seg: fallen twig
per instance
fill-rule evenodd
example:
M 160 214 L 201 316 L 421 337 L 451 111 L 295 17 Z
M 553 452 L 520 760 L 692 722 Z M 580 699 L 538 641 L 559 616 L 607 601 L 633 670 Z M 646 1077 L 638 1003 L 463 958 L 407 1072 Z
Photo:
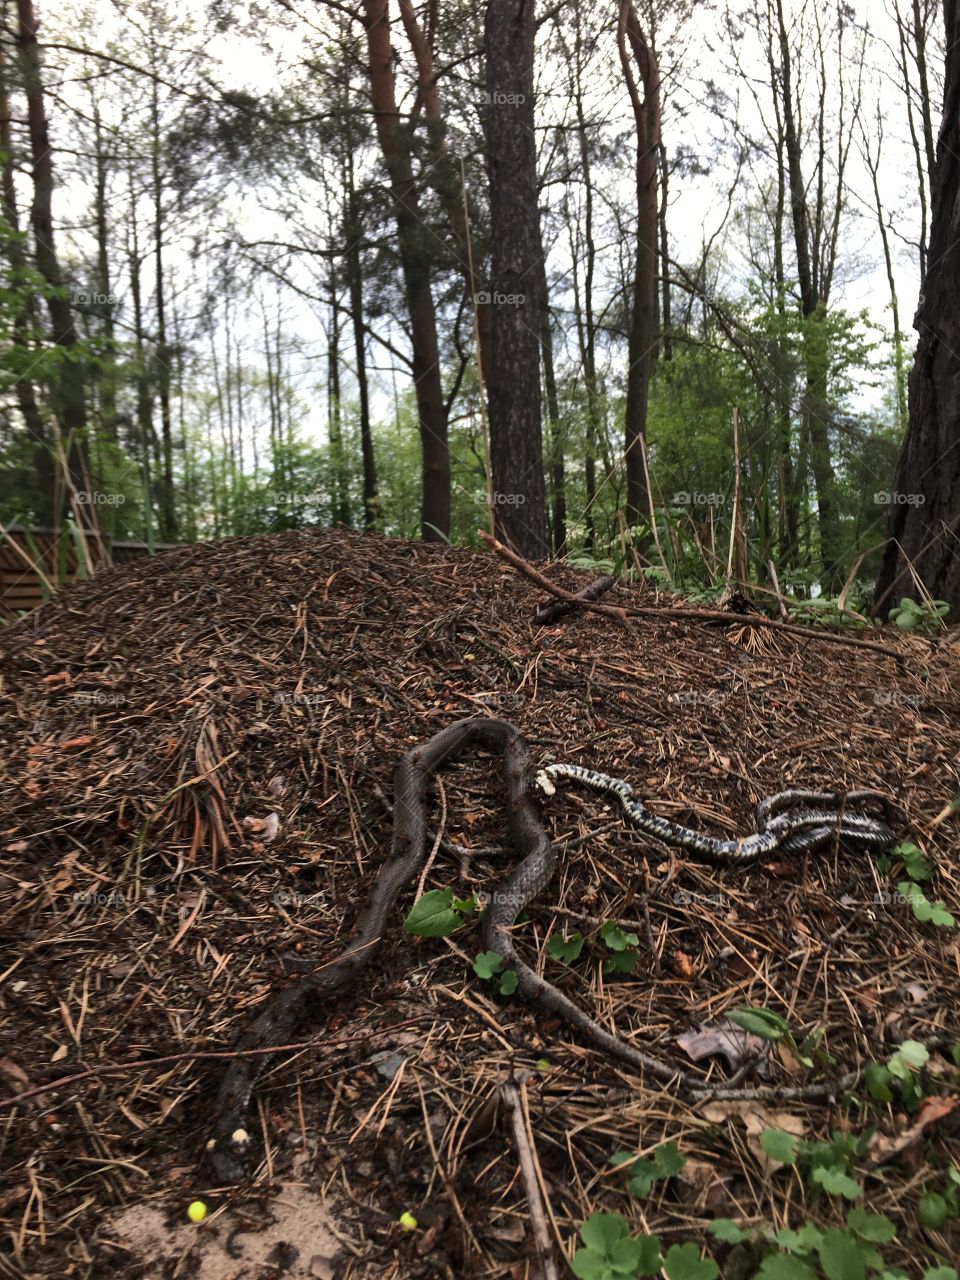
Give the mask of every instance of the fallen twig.
M 514 1084 L 503 1084 L 500 1089 L 505 1109 L 510 1118 L 529 1210 L 530 1223 L 544 1280 L 559 1280 L 554 1258 L 531 1139 L 526 1126 L 519 1093 Z
M 805 638 L 843 644 L 880 653 L 903 665 L 906 659 L 904 654 L 879 643 L 858 639 L 824 629 L 814 629 L 787 623 L 758 614 L 743 614 L 717 610 L 652 607 L 648 606 L 611 606 L 579 599 L 576 595 L 556 585 L 515 552 L 481 530 L 478 537 L 492 550 L 544 590 L 564 601 L 575 604 L 583 609 L 612 616 L 625 624 L 630 617 L 646 617 L 665 618 L 692 623 L 718 621 L 765 627 Z

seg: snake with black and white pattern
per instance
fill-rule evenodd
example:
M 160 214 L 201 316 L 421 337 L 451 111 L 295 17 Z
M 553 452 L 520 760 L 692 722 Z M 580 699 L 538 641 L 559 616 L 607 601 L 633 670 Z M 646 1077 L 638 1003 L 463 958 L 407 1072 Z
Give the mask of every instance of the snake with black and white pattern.
M 852 806 L 874 801 L 889 806 L 889 799 L 880 792 L 861 790 L 840 793 L 823 791 L 787 790 L 763 799 L 756 807 L 756 833 L 736 841 L 710 837 L 653 814 L 634 795 L 633 787 L 625 781 L 573 764 L 558 763 L 546 766 L 538 776 L 542 788 L 545 780 L 567 780 L 608 797 L 619 805 L 627 823 L 668 845 L 684 849 L 704 861 L 723 866 L 746 865 L 777 851 L 793 855 L 814 852 L 838 838 L 855 850 L 882 851 L 894 843 L 893 831 L 879 819 L 850 811 Z
M 433 774 L 469 749 L 481 747 L 500 757 L 509 831 L 519 860 L 512 874 L 493 893 L 481 920 L 481 944 L 501 957 L 503 969 L 516 972 L 518 994 L 540 1011 L 559 1017 L 597 1047 L 638 1071 L 689 1089 L 694 1083 L 685 1073 L 610 1032 L 519 957 L 513 944 L 513 930 L 520 912 L 546 888 L 556 871 L 557 846 L 551 842 L 535 805 L 530 782 L 534 772 L 525 740 L 513 724 L 494 718 L 469 718 L 452 723 L 404 755 L 395 771 L 393 848 L 377 875 L 346 947 L 330 962 L 304 961 L 312 970 L 273 991 L 238 1042 L 220 1081 L 206 1153 L 212 1170 L 222 1184 L 245 1178 L 251 1143 L 246 1117 L 256 1081 L 271 1049 L 288 1041 L 309 1002 L 329 1004 L 357 985 L 383 939 L 387 917 L 401 890 L 423 866 L 429 845 L 424 793 Z M 851 805 L 887 798 L 869 790 L 844 793 L 785 791 L 763 800 L 757 808 L 757 833 L 740 840 L 717 840 L 651 814 L 634 795 L 630 784 L 576 765 L 552 763 L 540 772 L 540 780 L 566 779 L 609 797 L 618 803 L 628 823 L 668 845 L 684 849 L 700 860 L 740 866 L 778 850 L 788 854 L 810 853 L 836 839 L 855 849 L 880 851 L 895 842 L 892 830 L 879 820 L 848 811 Z

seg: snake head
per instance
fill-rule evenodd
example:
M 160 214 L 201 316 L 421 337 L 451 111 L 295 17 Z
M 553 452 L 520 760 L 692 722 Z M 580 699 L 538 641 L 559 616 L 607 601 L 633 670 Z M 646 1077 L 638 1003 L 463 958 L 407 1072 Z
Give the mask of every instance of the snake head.
M 247 1162 L 250 1146 L 250 1136 L 244 1128 L 238 1127 L 225 1138 L 211 1138 L 206 1145 L 206 1158 L 216 1177 L 219 1184 L 235 1183 L 243 1180 L 248 1176 Z

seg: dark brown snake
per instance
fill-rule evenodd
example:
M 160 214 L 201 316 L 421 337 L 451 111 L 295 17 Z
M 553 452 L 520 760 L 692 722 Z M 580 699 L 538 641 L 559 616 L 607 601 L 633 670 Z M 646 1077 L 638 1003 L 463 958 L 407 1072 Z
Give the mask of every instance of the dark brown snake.
M 401 758 L 395 777 L 392 852 L 378 874 L 346 948 L 337 958 L 304 974 L 269 997 L 260 1013 L 234 1046 L 234 1054 L 219 1087 L 207 1157 L 219 1183 L 231 1183 L 246 1177 L 250 1140 L 245 1121 L 256 1080 L 268 1056 L 262 1050 L 286 1043 L 309 1002 L 337 1000 L 354 987 L 374 956 L 383 936 L 386 919 L 401 889 L 422 868 L 427 850 L 426 788 L 440 766 L 479 746 L 501 756 L 509 832 L 519 860 L 511 876 L 494 892 L 480 924 L 483 947 L 500 955 L 504 969 L 516 970 L 519 994 L 535 1008 L 560 1017 L 592 1043 L 636 1070 L 686 1088 L 695 1080 L 611 1034 L 516 956 L 510 931 L 522 909 L 548 885 L 556 869 L 556 854 L 531 796 L 532 767 L 526 743 L 515 726 L 499 719 L 471 718 L 453 723 Z M 894 843 L 893 831 L 877 820 L 846 812 L 845 805 L 878 798 L 876 793 L 782 792 L 758 805 L 758 833 L 741 841 L 718 841 L 652 815 L 633 797 L 629 784 L 573 765 L 549 765 L 543 772 L 549 778 L 566 778 L 609 796 L 620 805 L 626 821 L 662 841 L 710 861 L 741 866 L 777 849 L 789 854 L 812 851 L 837 838 L 859 849 L 883 849 Z M 794 812 L 776 812 L 792 805 Z

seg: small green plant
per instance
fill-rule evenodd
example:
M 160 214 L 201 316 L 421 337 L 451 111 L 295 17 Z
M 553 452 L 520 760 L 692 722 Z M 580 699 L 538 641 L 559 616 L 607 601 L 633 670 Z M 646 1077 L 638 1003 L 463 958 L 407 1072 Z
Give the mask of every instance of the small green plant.
M 498 980 L 500 995 L 511 995 L 516 991 L 518 984 L 518 975 L 514 969 L 503 970 L 503 958 L 495 951 L 488 951 L 477 954 L 473 964 L 473 969 L 477 976 L 486 981 Z
M 866 1069 L 864 1075 L 867 1091 L 874 1100 L 886 1103 L 892 1102 L 894 1097 L 891 1086 L 896 1081 L 901 1101 L 908 1111 L 913 1111 L 924 1095 L 920 1072 L 929 1059 L 929 1052 L 921 1042 L 909 1040 L 903 1043 L 885 1063 L 872 1063 Z
M 789 620 L 809 625 L 829 626 L 834 628 L 847 627 L 857 628 L 867 625 L 865 618 L 855 616 L 849 604 L 841 605 L 840 597 L 819 597 L 792 603 L 788 606 Z
M 954 927 L 955 920 L 942 901 L 938 900 L 932 903 L 927 899 L 920 886 L 912 880 L 899 882 L 897 887 L 898 893 L 909 901 L 914 917 L 922 923 L 930 923 L 938 927 Z
M 599 931 L 600 936 L 608 949 L 612 954 L 603 961 L 603 970 L 606 975 L 620 973 L 633 973 L 636 967 L 639 938 L 635 932 L 625 932 L 617 923 L 608 921 L 602 925 Z
M 960 1217 L 960 1169 L 952 1165 L 946 1173 L 939 1190 L 932 1189 L 924 1193 L 918 1201 L 917 1214 L 920 1221 L 923 1225 L 932 1229 L 940 1229 L 947 1221 Z
M 464 900 L 456 898 L 451 887 L 429 891 L 420 897 L 405 918 L 403 928 L 409 934 L 421 937 L 443 937 L 453 933 L 463 925 L 467 916 L 473 912 L 478 904 L 474 896 Z
M 783 1164 L 795 1165 L 813 1191 L 854 1200 L 862 1196 L 862 1189 L 853 1176 L 855 1160 L 863 1156 L 873 1131 L 857 1136 L 835 1132 L 829 1142 L 800 1140 L 782 1130 L 768 1129 L 761 1134 L 760 1143 L 767 1155 Z
M 659 1238 L 655 1236 L 632 1237 L 626 1223 L 619 1214 L 594 1213 L 581 1227 L 580 1236 L 584 1247 L 577 1249 L 571 1264 L 574 1274 L 582 1280 L 636 1280 L 640 1277 L 656 1276 L 662 1270 L 670 1280 L 716 1280 L 719 1275 L 717 1264 L 711 1258 L 702 1258 L 700 1248 L 691 1242 L 673 1245 L 662 1256 Z
M 665 1181 L 679 1173 L 685 1162 L 685 1158 L 680 1155 L 675 1142 L 670 1141 L 655 1149 L 650 1158 L 639 1160 L 629 1152 L 621 1151 L 614 1153 L 608 1162 L 616 1167 L 625 1166 L 629 1177 L 627 1188 L 630 1193 L 639 1198 L 645 1198 L 657 1181 Z
M 728 1020 L 749 1033 L 762 1039 L 774 1042 L 782 1042 L 802 1065 L 810 1068 L 815 1064 L 811 1055 L 815 1049 L 822 1033 L 818 1032 L 804 1040 L 803 1046 L 798 1046 L 786 1020 L 780 1015 L 768 1009 L 762 1007 L 736 1009 L 727 1014 Z
M 929 631 L 939 629 L 943 624 L 943 620 L 949 612 L 950 606 L 948 602 L 936 600 L 919 604 L 909 598 L 901 598 L 900 603 L 889 611 L 888 619 L 901 629 L 907 631 Z
M 930 923 L 937 927 L 949 928 L 954 926 L 955 920 L 942 900 L 929 901 L 920 884 L 929 879 L 933 872 L 922 851 L 913 842 L 902 841 L 887 854 L 879 855 L 876 859 L 877 870 L 886 875 L 900 862 L 909 879 L 898 882 L 897 893 L 909 903 L 915 919 L 922 923 Z M 881 895 L 877 900 L 885 900 Z
M 584 938 L 579 932 L 575 932 L 570 938 L 565 938 L 558 934 L 554 934 L 547 943 L 547 951 L 554 958 L 565 964 L 570 965 L 579 958 L 584 946 Z
M 660 1242 L 656 1236 L 632 1237 L 622 1216 L 616 1214 L 595 1213 L 583 1223 L 579 1233 L 584 1246 L 576 1251 L 571 1263 L 574 1274 L 582 1280 L 632 1280 L 636 1277 L 655 1276 L 660 1269 Z
M 823 1230 L 809 1222 L 796 1229 L 778 1229 L 765 1225 L 753 1232 L 745 1231 L 729 1219 L 715 1219 L 707 1229 L 719 1242 L 736 1246 L 750 1243 L 759 1259 L 759 1270 L 749 1272 L 754 1280 L 860 1280 L 869 1273 L 877 1275 L 880 1280 L 909 1280 L 907 1273 L 888 1264 L 883 1257 L 882 1247 L 896 1239 L 896 1226 L 886 1215 L 870 1213 L 857 1206 L 847 1212 L 845 1226 Z M 954 1268 L 937 1266 L 924 1271 L 923 1280 L 958 1280 Z
M 602 962 L 604 975 L 635 972 L 639 939 L 636 933 L 625 931 L 617 922 L 607 921 L 598 929 L 598 936 L 605 949 Z M 586 939 L 577 931 L 568 938 L 556 934 L 547 942 L 547 951 L 554 958 L 570 966 L 582 955 Z
M 888 854 L 878 855 L 875 860 L 877 868 L 882 874 L 888 874 L 898 860 L 902 863 L 907 876 L 915 882 L 921 883 L 929 879 L 932 874 L 932 870 L 923 853 L 916 845 L 908 841 L 898 843 Z

